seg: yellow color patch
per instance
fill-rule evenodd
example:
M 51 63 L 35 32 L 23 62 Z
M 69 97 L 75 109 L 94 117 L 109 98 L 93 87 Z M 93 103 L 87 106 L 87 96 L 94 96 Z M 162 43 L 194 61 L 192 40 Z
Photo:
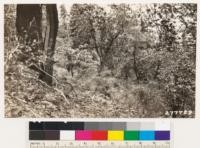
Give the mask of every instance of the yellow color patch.
M 118 141 L 124 140 L 124 131 L 108 131 L 108 140 L 120 140 Z

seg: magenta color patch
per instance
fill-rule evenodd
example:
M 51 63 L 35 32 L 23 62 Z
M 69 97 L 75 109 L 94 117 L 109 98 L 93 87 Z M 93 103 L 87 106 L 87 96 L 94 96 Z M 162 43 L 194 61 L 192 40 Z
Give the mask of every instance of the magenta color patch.
M 75 131 L 75 140 L 91 140 L 92 138 L 92 132 L 87 130 L 84 130 L 80 131 L 82 130 L 79 130 Z

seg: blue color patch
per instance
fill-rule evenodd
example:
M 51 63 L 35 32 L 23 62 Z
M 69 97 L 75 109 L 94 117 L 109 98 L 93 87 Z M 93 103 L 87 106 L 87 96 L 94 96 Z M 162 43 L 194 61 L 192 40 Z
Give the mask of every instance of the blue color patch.
M 139 134 L 139 140 L 147 140 L 152 141 L 150 140 L 155 140 L 155 131 L 140 131 Z

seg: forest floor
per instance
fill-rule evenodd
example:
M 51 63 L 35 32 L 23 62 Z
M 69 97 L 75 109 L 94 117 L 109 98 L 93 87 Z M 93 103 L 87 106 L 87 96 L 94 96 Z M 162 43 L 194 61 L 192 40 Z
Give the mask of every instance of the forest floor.
M 148 104 L 144 105 L 146 103 L 139 100 L 138 96 L 141 90 L 145 90 L 147 86 L 142 85 L 138 86 L 132 83 L 128 84 L 123 84 L 124 82 L 117 81 L 112 78 L 103 79 L 96 77 L 85 80 L 80 80 L 68 79 L 67 83 L 72 83 L 75 91 L 76 95 L 71 93 L 69 97 L 65 97 L 56 89 L 52 87 L 48 87 L 46 84 L 36 80 L 30 77 L 28 79 L 27 77 L 23 79 L 23 83 L 14 85 L 14 83 L 10 81 L 6 85 L 10 86 L 5 94 L 6 96 L 5 105 L 6 113 L 6 117 L 126 117 L 136 117 L 161 116 L 164 112 L 156 112 L 155 106 L 159 111 L 161 106 L 164 110 L 161 100 L 148 100 Z M 61 82 L 65 85 L 65 80 Z M 107 87 L 107 91 L 103 89 Z M 11 85 L 8 84 L 12 83 Z
M 74 76 L 72 77 L 65 67 L 65 60 L 63 48 L 56 47 L 56 52 L 54 57 L 56 62 L 54 65 L 54 76 L 58 82 L 51 87 L 45 83 L 38 79 L 38 75 L 33 71 L 21 64 L 15 65 L 16 71 L 9 75 L 5 75 L 5 116 L 8 117 L 60 117 L 111 117 L 113 118 L 118 117 L 122 117 L 126 118 L 131 117 L 163 117 L 166 109 L 164 96 L 162 96 L 162 92 L 155 85 L 155 87 L 150 84 L 138 84 L 132 80 L 126 80 L 114 77 L 105 71 L 99 74 L 95 65 L 91 66 L 84 71 L 74 70 Z M 73 90 L 70 89 L 72 85 Z

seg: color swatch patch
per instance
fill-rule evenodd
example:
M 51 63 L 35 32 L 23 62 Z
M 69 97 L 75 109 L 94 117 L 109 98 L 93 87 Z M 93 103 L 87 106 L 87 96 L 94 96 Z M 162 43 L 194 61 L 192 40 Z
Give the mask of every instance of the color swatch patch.
M 116 140 L 121 141 L 119 140 L 124 140 L 124 131 L 123 131 L 109 130 L 108 133 L 108 140 L 115 141 Z
M 139 139 L 142 140 L 155 140 L 155 132 L 153 131 L 140 131 L 139 134 Z
M 124 131 L 124 140 L 139 140 L 139 131 Z

